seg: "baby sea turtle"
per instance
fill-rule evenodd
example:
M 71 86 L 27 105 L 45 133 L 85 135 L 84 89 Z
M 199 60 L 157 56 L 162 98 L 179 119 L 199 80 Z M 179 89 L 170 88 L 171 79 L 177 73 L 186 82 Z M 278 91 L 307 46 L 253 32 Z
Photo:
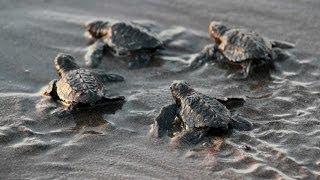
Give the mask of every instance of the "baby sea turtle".
M 54 100 L 58 100 L 68 107 L 70 109 L 85 107 L 93 107 L 115 103 L 124 101 L 125 98 L 122 96 L 110 96 L 106 93 L 106 89 L 105 85 L 109 82 L 117 82 L 124 81 L 124 78 L 118 75 L 114 74 L 108 74 L 104 72 L 100 71 L 95 71 L 87 69 L 81 68 L 75 63 L 75 59 L 71 56 L 66 54 L 58 54 L 54 61 L 55 67 L 57 71 L 60 78 L 59 80 L 52 80 L 45 91 L 43 95 L 51 96 Z
M 174 131 L 174 129 L 179 129 L 180 133 L 174 138 L 181 141 L 190 142 L 196 144 L 204 137 L 210 133 L 219 132 L 225 132 L 231 129 L 243 130 L 247 131 L 252 129 L 252 123 L 237 115 L 232 117 L 229 109 L 231 109 L 244 103 L 244 100 L 240 98 L 234 98 L 216 99 L 200 93 L 195 90 L 187 83 L 183 81 L 174 81 L 170 87 L 172 95 L 175 101 L 175 103 L 165 107 L 161 111 L 154 123 L 151 132 L 153 136 L 161 137 L 165 135 L 166 133 Z
M 91 67 L 95 67 L 99 65 L 102 59 L 105 50 L 108 49 L 115 56 L 126 56 L 130 58 L 129 64 L 129 68 L 139 68 L 147 65 L 150 61 L 153 53 L 159 49 L 163 47 L 163 41 L 159 39 L 158 35 L 154 34 L 147 28 L 137 23 L 131 22 L 123 22 L 119 21 L 115 22 L 101 21 L 94 21 L 86 25 L 87 32 L 95 42 L 90 48 L 88 52 L 85 57 L 87 65 Z
M 239 65 L 242 67 L 242 74 L 246 78 L 255 67 L 264 67 L 269 68 L 273 67 L 274 53 L 281 53 L 278 49 L 287 49 L 295 47 L 293 44 L 287 42 L 268 39 L 259 35 L 258 33 L 245 29 L 232 28 L 222 22 L 212 21 L 209 26 L 209 35 L 214 39 L 215 43 L 205 47 L 193 61 L 191 64 L 191 68 L 195 68 L 203 64 L 209 60 L 218 60 L 226 62 L 230 64 Z M 272 50 L 277 49 L 277 52 Z

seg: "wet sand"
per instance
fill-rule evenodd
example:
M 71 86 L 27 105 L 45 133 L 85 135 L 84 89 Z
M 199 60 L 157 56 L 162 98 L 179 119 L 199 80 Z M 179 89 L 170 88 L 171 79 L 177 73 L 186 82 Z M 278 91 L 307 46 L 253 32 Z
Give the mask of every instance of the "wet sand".
M 21 1 L 1 0 L 0 6 L 0 179 L 31 178 L 40 179 L 59 178 L 86 179 L 91 178 L 104 179 L 108 178 L 139 179 L 210 179 L 214 178 L 239 179 L 279 178 L 288 179 L 320 179 L 320 84 L 319 80 L 320 72 L 319 50 L 320 46 L 320 2 L 316 0 L 307 0 L 300 2 L 285 0 L 280 1 L 222 0 L 212 2 L 208 0 L 198 1 L 116 0 L 88 2 L 68 1 L 33 0 Z M 171 48 L 165 51 L 166 55 L 153 66 L 137 70 L 128 70 L 125 61 L 107 55 L 100 68 L 112 73 L 118 73 L 127 78 L 125 82 L 111 85 L 110 89 L 119 94 L 125 96 L 127 100 L 123 107 L 115 112 L 107 112 L 60 117 L 55 114 L 61 107 L 40 93 L 50 80 L 57 78 L 52 59 L 60 52 L 68 53 L 76 57 L 79 64 L 84 65 L 83 58 L 87 44 L 81 23 L 100 18 L 104 19 L 137 20 L 155 24 L 159 30 L 172 29 L 178 31 L 183 30 L 183 34 L 170 44 Z M 200 92 L 213 96 L 245 96 L 247 100 L 244 106 L 238 109 L 238 113 L 251 119 L 254 125 L 254 130 L 247 132 L 234 132 L 226 137 L 213 137 L 211 141 L 201 144 L 184 148 L 172 147 L 167 140 L 151 139 L 148 135 L 153 120 L 162 107 L 172 102 L 169 91 L 169 84 L 175 79 L 186 80 Z M 244 81 L 229 79 L 227 70 L 210 63 L 202 68 L 187 74 L 175 74 L 169 73 L 180 68 L 182 64 L 178 60 L 184 61 L 193 53 L 197 52 L 205 45 L 211 42 L 207 34 L 207 25 L 212 20 L 222 20 L 234 25 L 250 28 L 270 38 L 285 40 L 296 44 L 296 48 L 290 51 L 291 58 L 277 63 L 277 71 L 271 74 L 271 78 L 251 79 Z M 244 147 L 250 145 L 251 151 Z

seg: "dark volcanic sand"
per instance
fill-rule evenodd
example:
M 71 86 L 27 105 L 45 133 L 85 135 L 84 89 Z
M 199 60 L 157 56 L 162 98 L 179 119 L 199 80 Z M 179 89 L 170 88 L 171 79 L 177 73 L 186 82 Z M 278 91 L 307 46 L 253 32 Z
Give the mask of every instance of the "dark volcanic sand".
M 320 2 L 316 0 L 295 1 L 291 0 L 247 0 L 190 1 L 184 0 L 166 1 L 160 0 L 124 0 L 92 1 L 81 2 L 75 1 L 27 0 L 23 1 L 9 0 L 0 0 L 0 175 L 0 179 L 23 178 L 45 179 L 50 178 L 120 178 L 147 179 L 151 178 L 168 179 L 178 178 L 187 179 L 199 178 L 204 179 L 222 178 L 233 179 L 281 178 L 288 179 L 295 178 L 320 179 L 320 84 L 319 80 L 320 70 L 319 52 L 320 46 Z M 91 19 L 108 18 L 128 20 L 147 20 L 160 25 L 164 28 L 184 29 L 186 33 L 170 45 L 175 47 L 167 51 L 167 61 L 159 66 L 129 71 L 123 61 L 108 56 L 100 67 L 110 72 L 122 74 L 127 81 L 110 87 L 119 94 L 126 96 L 127 100 L 122 109 L 113 114 L 58 118 L 55 113 L 58 107 L 47 98 L 41 96 L 40 91 L 52 79 L 57 77 L 52 61 L 58 52 L 66 52 L 76 56 L 82 66 L 86 44 L 81 23 Z M 167 142 L 150 138 L 148 132 L 153 119 L 162 107 L 172 101 L 168 87 L 174 79 L 185 79 L 198 90 L 212 96 L 247 96 L 247 103 L 237 112 L 253 120 L 255 130 L 248 132 L 235 132 L 227 137 L 217 137 L 206 143 L 184 148 L 175 148 Z M 178 68 L 180 63 L 171 60 L 170 55 L 176 55 L 178 60 L 185 60 L 185 55 L 197 52 L 200 48 L 211 41 L 207 36 L 207 24 L 213 19 L 222 20 L 235 25 L 252 28 L 266 36 L 296 43 L 297 48 L 291 51 L 292 58 L 278 63 L 278 71 L 273 73 L 270 80 L 257 80 L 239 81 L 227 78 L 228 71 L 210 64 L 189 74 L 171 76 L 169 72 Z M 246 150 L 245 145 L 251 146 L 251 150 Z

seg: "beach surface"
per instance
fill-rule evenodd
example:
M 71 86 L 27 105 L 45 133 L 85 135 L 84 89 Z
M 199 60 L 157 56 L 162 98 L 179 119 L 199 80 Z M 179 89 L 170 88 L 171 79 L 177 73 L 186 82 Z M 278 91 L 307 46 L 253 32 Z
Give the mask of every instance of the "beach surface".
M 50 0 L 0 0 L 0 179 L 67 179 L 222 179 L 320 179 L 320 46 L 320 1 L 316 0 L 295 1 L 291 0 L 246 0 L 135 0 L 54 1 Z M 83 23 L 96 19 L 137 21 L 151 26 L 160 32 L 168 29 L 167 34 L 171 32 L 181 34 L 171 41 L 163 56 L 155 58 L 152 66 L 136 70 L 129 70 L 125 60 L 107 55 L 99 68 L 125 77 L 125 82 L 110 85 L 110 92 L 126 96 L 126 102 L 115 112 L 87 112 L 77 116 L 57 116 L 57 111 L 62 107 L 47 97 L 42 96 L 41 92 L 52 79 L 58 78 L 53 63 L 54 57 L 61 52 L 68 53 L 75 57 L 80 65 L 84 66 L 83 58 L 88 44 L 84 36 Z M 149 136 L 150 126 L 162 107 L 173 102 L 169 88 L 173 80 L 186 80 L 198 91 L 213 97 L 236 96 L 246 97 L 246 103 L 236 111 L 253 122 L 254 130 L 247 132 L 236 131 L 225 137 L 214 137 L 208 142 L 188 147 L 176 147 L 169 143 L 168 139 L 156 139 Z M 296 44 L 296 48 L 287 52 L 291 58 L 276 63 L 277 70 L 271 74 L 271 78 L 240 80 L 228 78 L 229 71 L 210 63 L 199 69 L 186 74 L 172 73 L 182 67 L 193 54 L 199 52 L 203 46 L 212 42 L 207 34 L 208 25 L 211 20 L 224 21 L 235 26 L 250 28 L 269 38 L 284 40 Z

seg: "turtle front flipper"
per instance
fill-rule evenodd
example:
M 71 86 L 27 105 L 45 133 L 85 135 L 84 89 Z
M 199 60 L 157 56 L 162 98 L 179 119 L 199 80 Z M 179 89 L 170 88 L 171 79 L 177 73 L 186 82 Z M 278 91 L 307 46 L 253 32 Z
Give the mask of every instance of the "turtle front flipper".
M 195 70 L 199 68 L 204 65 L 204 64 L 210 60 L 217 61 L 221 60 L 222 56 L 223 56 L 218 50 L 218 48 L 216 44 L 212 44 L 205 46 L 191 61 L 188 67 L 182 71 L 186 71 Z
M 227 109 L 230 109 L 228 110 L 236 108 L 241 107 L 244 105 L 245 101 L 244 99 L 239 97 L 239 98 L 230 97 L 232 98 L 227 97 L 229 98 L 214 98 L 217 100 L 221 103 L 227 107 Z
M 56 91 L 57 90 L 56 88 L 56 84 L 57 80 L 56 79 L 51 81 L 50 81 L 48 85 L 44 91 L 44 92 L 43 94 L 47 96 L 51 96 L 54 100 L 60 99 L 59 98 Z
M 236 115 L 232 117 L 230 124 L 231 128 L 234 129 L 241 131 L 249 131 L 253 129 L 253 125 L 248 119 L 243 117 L 239 115 Z
M 257 66 L 252 66 L 252 60 L 247 60 L 245 61 L 244 61 L 240 63 L 239 62 L 240 68 L 240 70 L 235 71 L 237 72 L 231 73 L 232 74 L 228 75 L 228 79 L 229 78 L 237 80 L 242 80 L 246 79 L 253 74 L 252 73 L 253 69 Z
M 189 70 L 195 70 L 203 66 L 208 60 L 206 54 L 206 53 L 201 52 L 195 56 L 191 61 L 188 67 L 186 68 Z
M 150 64 L 151 58 L 151 54 L 146 51 L 138 51 L 140 52 L 133 53 L 130 60 L 129 59 L 129 63 L 128 65 L 129 69 L 137 69 L 142 68 Z
M 85 62 L 86 66 L 90 67 L 91 68 L 95 68 L 99 66 L 100 65 L 103 58 L 105 54 L 106 45 L 105 44 L 102 40 L 97 40 L 95 43 L 88 47 L 88 50 L 85 56 Z
M 92 72 L 101 82 L 105 84 L 108 83 L 117 82 L 121 82 L 125 80 L 124 77 L 121 76 L 116 74 L 109 74 L 105 72 L 100 70 L 95 70 L 97 71 L 92 71 Z
M 243 68 L 239 71 L 241 72 L 238 72 L 234 73 L 231 77 L 235 79 L 245 79 L 249 77 L 249 76 L 252 72 L 252 68 L 253 68 L 252 64 L 252 60 L 248 60 L 240 63 L 241 64 L 241 68 Z
M 173 138 L 172 139 L 171 143 L 175 145 L 193 145 L 197 144 L 203 140 L 205 136 L 208 132 L 208 130 L 204 129 L 200 129 L 202 130 L 198 130 L 192 131 L 193 130 L 188 131 L 184 131 L 178 134 Z
M 173 130 L 174 126 L 174 122 L 177 115 L 178 110 L 178 106 L 176 104 L 172 104 L 162 108 L 159 114 L 155 119 L 150 131 L 151 136 L 156 137 L 162 137 L 167 134 L 171 130 Z
M 272 47 L 273 48 L 289 49 L 294 48 L 295 46 L 295 44 L 289 42 L 277 40 L 270 40 Z

